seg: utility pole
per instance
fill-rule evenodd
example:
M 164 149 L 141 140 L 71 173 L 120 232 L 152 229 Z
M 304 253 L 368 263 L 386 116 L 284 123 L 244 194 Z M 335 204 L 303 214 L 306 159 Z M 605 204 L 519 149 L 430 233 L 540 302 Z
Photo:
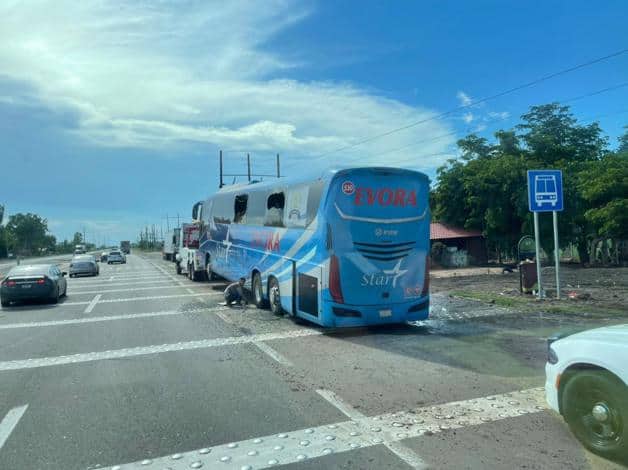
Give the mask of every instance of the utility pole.
M 168 233 L 170 231 L 169 226 L 169 218 L 168 214 L 166 214 L 167 230 Z
M 177 215 L 177 228 L 180 228 L 180 217 L 178 212 Z
M 278 153 L 276 155 L 276 164 L 277 178 L 280 178 L 280 157 Z
M 251 180 L 251 166 L 250 155 L 251 154 L 247 153 L 247 172 L 248 182 L 252 181 Z
M 219 183 L 219 189 L 223 187 L 224 186 L 223 179 L 223 152 L 221 149 L 219 152 L 219 172 L 220 176 Z

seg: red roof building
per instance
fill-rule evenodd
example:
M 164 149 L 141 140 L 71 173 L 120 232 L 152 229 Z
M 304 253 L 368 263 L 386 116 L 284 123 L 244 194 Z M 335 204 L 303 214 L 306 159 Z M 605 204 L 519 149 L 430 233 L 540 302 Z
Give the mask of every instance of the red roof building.
M 449 267 L 454 266 L 462 266 L 470 264 L 475 265 L 483 265 L 487 263 L 487 252 L 485 240 L 481 232 L 476 230 L 468 230 L 452 226 L 439 222 L 434 222 L 430 224 L 430 239 L 432 243 L 437 242 L 444 244 L 447 248 L 439 259 L 432 259 L 434 263 Z

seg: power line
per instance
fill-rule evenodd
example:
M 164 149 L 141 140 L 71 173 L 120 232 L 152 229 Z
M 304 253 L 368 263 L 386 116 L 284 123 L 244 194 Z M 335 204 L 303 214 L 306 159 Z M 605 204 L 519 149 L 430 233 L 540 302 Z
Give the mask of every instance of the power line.
M 456 107 L 444 112 L 411 123 L 373 136 L 364 138 L 356 142 L 313 157 L 315 159 L 319 159 L 330 154 L 343 151 L 363 144 L 416 126 L 428 122 L 445 117 L 452 114 L 501 97 L 523 89 L 531 87 L 543 82 L 574 71 L 590 66 L 615 57 L 619 56 L 628 52 L 628 48 L 626 48 L 604 56 L 596 58 L 580 64 L 543 76 L 539 78 L 478 100 L 474 100 L 467 104 Z
M 386 154 L 392 153 L 412 147 L 422 143 L 430 142 L 439 140 L 443 138 L 463 133 L 460 131 L 454 131 L 448 133 L 414 142 L 406 145 L 374 154 L 369 157 L 388 155 Z M 579 100 L 585 98 L 597 95 L 624 87 L 628 86 L 628 81 L 620 84 L 612 86 L 559 101 L 557 102 L 563 104 Z M 501 119 L 498 117 L 493 117 L 485 120 L 484 122 L 491 122 Z M 470 128 L 467 128 L 466 133 L 470 132 Z M 599 115 L 596 117 L 606 117 L 603 115 Z

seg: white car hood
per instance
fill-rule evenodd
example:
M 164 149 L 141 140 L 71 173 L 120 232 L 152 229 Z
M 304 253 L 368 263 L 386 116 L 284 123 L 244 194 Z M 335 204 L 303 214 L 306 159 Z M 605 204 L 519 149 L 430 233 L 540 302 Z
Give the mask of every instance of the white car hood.
M 628 324 L 622 324 L 589 330 L 571 335 L 566 338 L 572 341 L 576 341 L 580 340 L 589 341 L 628 345 Z

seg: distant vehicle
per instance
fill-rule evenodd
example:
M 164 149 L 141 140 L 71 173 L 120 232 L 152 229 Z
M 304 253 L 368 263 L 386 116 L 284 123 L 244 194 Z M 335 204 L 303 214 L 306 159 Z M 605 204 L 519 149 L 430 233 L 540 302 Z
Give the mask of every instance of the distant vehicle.
M 103 251 L 100 256 L 100 261 L 102 262 L 106 262 L 107 260 L 108 255 L 109 251 Z
M 74 254 L 85 254 L 87 250 L 86 251 L 86 246 L 83 244 L 79 244 L 77 245 L 76 245 L 74 250 Z
M 554 175 L 539 175 L 535 177 L 535 201 L 537 206 L 539 207 L 543 204 L 550 203 L 552 207 L 556 205 L 558 196 L 556 178 Z
M 179 245 L 175 256 L 176 270 L 177 274 L 187 274 L 190 279 L 194 281 L 198 281 L 204 279 L 206 274 L 203 259 L 198 250 L 199 245 L 200 225 L 199 221 L 194 223 L 186 223 L 182 224 Z
M 429 309 L 429 178 L 422 173 L 397 168 L 352 168 L 325 172 L 318 178 L 252 183 L 225 187 L 202 203 L 203 230 L 199 250 L 210 280 L 214 272 L 231 281 L 244 277 L 251 288 L 256 305 L 261 308 L 269 305 L 273 312 L 302 318 L 324 326 L 356 326 L 426 320 Z
M 120 244 L 120 250 L 125 254 L 130 254 L 131 250 L 131 246 L 130 241 L 121 241 Z
M 58 303 L 59 297 L 67 295 L 67 282 L 65 276 L 67 273 L 60 271 L 56 265 L 48 264 L 37 264 L 35 265 L 24 265 L 13 267 L 0 284 L 0 306 L 7 307 L 12 302 L 27 300 L 47 300 L 53 303 Z
M 110 264 L 117 263 L 126 264 L 126 258 L 125 254 L 118 250 L 114 250 L 109 252 L 107 259 L 107 263 Z
M 178 250 L 178 246 L 180 242 L 181 232 L 181 228 L 175 228 L 167 233 L 164 239 L 164 245 L 162 249 L 162 258 L 165 260 L 176 261 L 176 255 Z
M 562 415 L 573 433 L 588 449 L 606 458 L 617 459 L 622 462 L 628 462 L 628 324 L 624 324 L 590 330 L 564 337 L 558 335 L 548 339 L 548 361 L 546 365 L 546 379 L 545 388 L 547 401 L 550 407 Z
M 90 255 L 78 255 L 74 256 L 70 263 L 69 268 L 69 274 L 70 278 L 83 275 L 93 276 L 97 276 L 99 273 L 99 266 L 94 256 Z

